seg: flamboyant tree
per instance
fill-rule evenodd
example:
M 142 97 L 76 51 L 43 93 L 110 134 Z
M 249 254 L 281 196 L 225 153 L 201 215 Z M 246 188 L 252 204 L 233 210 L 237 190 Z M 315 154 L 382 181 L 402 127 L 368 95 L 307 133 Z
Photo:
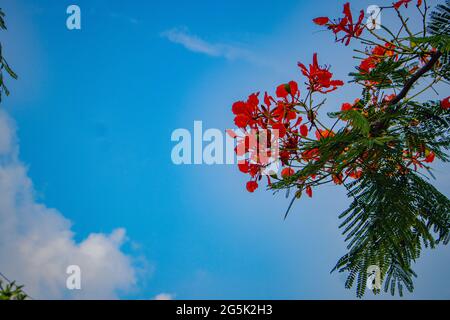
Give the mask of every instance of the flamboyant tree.
M 339 215 L 348 251 L 332 269 L 349 274 L 345 286 L 349 288 L 356 284 L 357 297 L 362 297 L 366 290 L 368 267 L 378 265 L 385 291 L 402 295 L 405 288 L 412 293 L 414 272 L 412 266 L 424 248 L 448 243 L 450 236 L 450 200 L 429 183 L 429 176 L 433 177 L 430 164 L 437 159 L 444 162 L 448 161 L 450 119 L 448 89 L 450 74 L 449 60 L 450 56 L 450 1 L 446 0 L 431 10 L 425 0 L 402 0 L 380 8 L 381 12 L 392 11 L 399 19 L 390 27 L 383 24 L 380 29 L 371 28 L 375 23 L 366 23 L 363 9 L 355 15 L 348 2 L 344 6 L 343 17 L 336 19 L 321 17 L 314 19 L 314 23 L 333 32 L 335 40 L 347 46 L 354 41 L 361 44 L 356 50 L 356 65 L 349 75 L 353 79 L 348 83 L 335 79 L 328 66 L 319 63 L 318 53 L 314 53 L 311 65 L 298 63 L 299 71 L 305 80 L 303 89 L 294 81 L 279 85 L 275 91 L 275 95 L 254 93 L 245 100 L 233 104 L 234 121 L 239 130 L 230 133 L 237 141 L 236 152 L 240 158 L 239 170 L 248 175 L 247 190 L 253 193 L 267 177 L 268 190 L 291 190 L 293 197 L 286 214 L 288 214 L 293 202 L 304 194 L 312 198 L 315 189 L 324 184 L 333 183 L 346 188 L 351 202 L 349 208 Z M 338 106 L 327 104 L 325 97 L 336 90 L 342 90 L 351 85 L 359 85 L 362 93 L 357 97 L 350 97 Z M 282 163 L 281 174 L 266 171 L 276 161 Z M 422 19 L 413 24 L 407 16 L 415 9 Z M 435 100 L 423 101 L 425 96 L 436 96 Z M 329 111 L 325 116 L 321 111 L 326 107 Z M 441 88 L 441 96 L 436 90 L 438 83 Z M 373 286 L 374 293 L 381 291 Z

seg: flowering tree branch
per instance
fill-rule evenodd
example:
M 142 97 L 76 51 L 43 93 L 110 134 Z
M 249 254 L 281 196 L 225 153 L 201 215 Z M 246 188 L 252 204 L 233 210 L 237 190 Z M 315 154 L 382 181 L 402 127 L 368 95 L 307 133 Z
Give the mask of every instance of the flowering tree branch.
M 364 50 L 354 49 L 360 55 L 356 71 L 351 73 L 352 83 L 362 86 L 362 94 L 352 102 L 344 102 L 340 110 L 326 113 L 335 120 L 330 128 L 319 111 L 327 105 L 323 96 L 345 87 L 343 81 L 335 79 L 330 66 L 318 64 L 318 54 L 314 52 L 311 64 L 298 63 L 302 76 L 306 78 L 304 90 L 295 80 L 277 86 L 274 97 L 266 92 L 261 99 L 259 93 L 253 93 L 247 99 L 234 103 L 232 109 L 238 131 L 230 133 L 237 141 L 236 153 L 240 159 L 239 170 L 251 177 L 246 186 L 249 192 L 254 192 L 265 176 L 269 190 L 294 190 L 294 195 L 286 213 L 286 217 L 294 202 L 304 194 L 312 198 L 314 188 L 330 183 L 345 186 L 352 201 L 348 209 L 339 216 L 343 221 L 341 227 L 348 243 L 349 252 L 338 261 L 334 269 L 348 274 L 346 287 L 356 286 L 358 297 L 364 296 L 368 277 L 366 270 L 373 265 L 379 267 L 385 290 L 402 295 L 404 288 L 412 292 L 414 272 L 410 266 L 419 256 L 423 246 L 435 247 L 439 243 L 447 244 L 450 239 L 450 200 L 424 179 L 426 172 L 432 176 L 430 164 L 437 158 L 445 162 L 449 161 L 450 97 L 441 100 L 427 101 L 418 100 L 421 94 L 432 89 L 434 84 L 441 82 L 447 84 L 450 80 L 450 40 L 449 30 L 450 14 L 449 1 L 437 6 L 426 23 L 428 8 L 426 1 L 417 1 L 416 6 L 423 19 L 422 30 L 414 32 L 400 11 L 408 7 L 412 0 L 401 0 L 381 10 L 395 10 L 399 19 L 399 28 L 396 32 L 383 25 L 386 37 L 363 24 L 364 13 L 361 9 L 355 19 L 348 3 L 344 4 L 343 18 L 333 19 L 326 17 L 315 18 L 313 22 L 333 32 L 337 41 L 347 45 L 356 39 L 366 46 Z M 413 88 L 431 77 L 432 82 L 411 96 L 406 97 Z M 281 174 L 268 170 L 274 162 L 282 165 Z M 371 288 L 377 294 L 380 288 Z

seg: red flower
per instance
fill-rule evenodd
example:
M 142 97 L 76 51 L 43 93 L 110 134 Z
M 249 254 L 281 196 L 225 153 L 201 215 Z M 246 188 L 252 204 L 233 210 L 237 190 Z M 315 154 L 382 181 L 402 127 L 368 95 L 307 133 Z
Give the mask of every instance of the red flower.
M 234 121 L 237 127 L 241 128 L 245 128 L 249 123 L 250 119 L 247 115 L 241 114 L 235 117 Z
M 289 177 L 295 174 L 295 172 L 292 168 L 288 167 L 289 168 L 284 168 L 281 173 L 282 177 L 284 178 Z
M 297 96 L 297 94 L 299 94 L 298 88 L 298 84 L 294 81 L 291 81 L 287 84 L 282 84 L 277 87 L 276 92 L 277 97 L 282 98 L 288 98 L 286 97 L 290 94 L 293 97 Z
M 232 107 L 232 112 L 236 115 L 243 113 L 246 111 L 246 106 L 245 102 L 241 101 L 238 101 L 234 103 Z
M 313 58 L 313 63 L 309 65 L 309 69 L 307 69 L 305 65 L 299 62 L 298 65 L 301 70 L 303 75 L 307 77 L 309 81 L 309 89 L 313 91 L 317 91 L 323 93 L 327 93 L 336 90 L 338 86 L 342 86 L 344 83 L 339 80 L 333 80 L 331 79 L 333 75 L 329 70 L 329 67 L 323 67 L 319 66 L 317 57 L 317 53 L 314 53 Z
M 331 131 L 327 130 L 319 130 L 321 129 L 317 130 L 315 134 L 317 139 L 320 140 L 323 138 L 333 137 L 334 135 L 335 134 Z
M 290 152 L 286 150 L 282 150 L 284 151 L 281 151 L 279 157 L 280 155 L 280 158 L 283 163 L 287 163 L 290 157 Z
M 290 81 L 289 84 L 289 92 L 293 97 L 297 96 L 298 93 L 299 95 L 298 84 L 294 81 Z
M 349 169 L 345 172 L 349 175 L 348 176 L 354 179 L 359 179 L 362 175 L 362 170 L 358 169 L 355 170 Z
M 303 120 L 303 118 L 302 117 L 298 117 L 296 122 L 295 123 L 293 127 L 298 127 L 296 126 L 300 125 Z
M 284 124 L 282 123 L 276 123 L 272 125 L 272 127 L 274 130 L 278 130 L 278 135 L 281 139 L 282 138 L 286 135 L 286 128 Z
M 288 95 L 289 94 L 286 89 L 286 84 L 282 84 L 277 87 L 276 92 L 277 97 L 282 98 L 286 98 Z
M 383 102 L 388 103 L 393 100 L 396 96 L 395 94 L 389 94 L 391 95 L 387 95 L 383 98 Z
M 308 128 L 306 124 L 302 124 L 304 125 L 301 125 L 300 130 L 300 134 L 305 137 L 308 135 Z
M 393 3 L 393 7 L 398 10 L 402 5 L 406 5 L 405 6 L 407 9 L 409 2 L 411 2 L 411 0 L 401 0 L 395 3 Z M 418 0 L 417 3 L 417 7 L 420 7 L 422 4 L 422 0 Z
M 264 97 L 264 102 L 267 107 L 270 107 L 272 102 L 276 102 L 275 101 L 272 96 L 268 95 L 268 94 L 266 91 Z
M 359 68 L 362 74 L 363 73 L 368 73 L 377 66 L 377 64 L 387 57 L 391 57 L 394 56 L 394 51 L 390 49 L 393 47 L 391 44 L 387 43 L 383 46 L 377 46 L 373 48 L 371 54 L 365 59 L 361 61 Z
M 441 108 L 443 108 L 445 110 L 449 109 L 450 105 L 450 96 L 446 98 L 441 101 L 440 104 Z
M 312 188 L 309 186 L 307 186 L 305 192 L 306 190 L 306 193 L 311 199 L 312 195 Z
M 353 105 L 352 105 L 349 103 L 343 103 L 341 107 L 341 111 L 346 111 L 351 110 L 353 109 Z
M 237 127 L 244 128 L 249 125 L 253 125 L 257 122 L 253 119 L 258 115 L 258 103 L 259 105 L 258 93 L 252 93 L 248 98 L 247 102 L 239 101 L 234 103 L 232 107 L 232 112 L 236 115 L 234 121 Z
M 428 154 L 426 156 L 424 161 L 427 163 L 431 163 L 433 162 L 435 158 L 435 154 L 432 152 L 428 152 Z
M 341 107 L 341 111 L 356 110 L 359 108 L 357 107 L 360 100 L 359 98 L 358 98 L 354 100 L 353 104 L 349 103 L 343 103 Z
M 238 163 L 238 167 L 240 171 L 244 173 L 248 173 L 250 169 L 248 161 L 244 161 L 246 162 L 242 162 Z
M 297 114 L 292 103 L 291 103 L 280 101 L 277 102 L 277 106 L 271 113 L 272 117 L 271 122 L 276 124 L 279 126 L 283 125 L 287 125 L 289 128 L 289 122 L 297 118 Z M 281 131 L 280 131 L 280 137 L 281 135 Z M 281 128 L 282 131 L 284 129 L 282 128 Z M 278 128 L 276 129 L 280 129 L 278 126 Z
M 404 4 L 407 9 L 408 5 L 408 3 L 412 0 L 401 0 L 393 4 L 394 8 L 398 10 L 403 4 Z M 421 3 L 421 0 L 418 1 L 418 6 L 420 5 L 419 2 Z
M 317 24 L 318 25 L 322 25 L 320 26 L 327 24 L 329 22 L 329 18 L 327 17 L 319 17 L 314 19 L 313 18 L 313 22 Z
M 353 17 L 350 8 L 350 3 L 345 3 L 343 12 L 344 14 L 344 18 L 338 20 L 332 24 L 328 24 L 328 28 L 334 32 L 336 36 L 336 41 L 344 42 L 345 40 L 345 45 L 349 45 L 351 38 L 360 36 L 364 28 L 364 24 L 362 22 L 364 18 L 364 11 L 361 9 L 359 17 L 356 23 L 353 22 Z M 337 38 L 337 36 L 341 31 L 346 34 L 340 39 Z
M 253 93 L 248 97 L 247 104 L 251 106 L 252 107 L 257 108 L 259 103 L 259 101 L 258 97 L 259 93 Z
M 371 56 L 369 56 L 369 57 L 361 61 L 359 68 L 362 74 L 363 73 L 369 73 L 372 69 L 376 67 L 376 59 L 375 59 Z
M 248 192 L 253 193 L 258 187 L 258 183 L 255 181 L 248 181 L 246 185 L 246 190 L 247 188 Z

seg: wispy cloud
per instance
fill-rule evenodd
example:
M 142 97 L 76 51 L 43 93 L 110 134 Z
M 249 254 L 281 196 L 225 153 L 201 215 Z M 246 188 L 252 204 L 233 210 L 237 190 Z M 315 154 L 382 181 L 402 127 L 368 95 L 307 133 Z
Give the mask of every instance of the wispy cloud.
M 213 43 L 205 40 L 196 35 L 192 34 L 185 28 L 173 28 L 165 31 L 160 34 L 163 37 L 176 44 L 181 45 L 190 51 L 203 54 L 214 57 L 221 57 L 229 60 L 242 59 L 252 61 L 256 60 L 255 59 L 254 55 L 248 50 L 235 45 L 220 43 Z

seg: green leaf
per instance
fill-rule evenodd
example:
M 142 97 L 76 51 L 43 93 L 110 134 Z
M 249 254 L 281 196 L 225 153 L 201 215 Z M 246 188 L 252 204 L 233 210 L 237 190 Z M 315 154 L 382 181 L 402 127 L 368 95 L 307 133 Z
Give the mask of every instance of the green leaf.
M 3 64 L 3 66 L 8 73 L 12 78 L 17 79 L 18 77 L 16 73 L 12 70 L 4 58 L 2 62 Z
M 342 120 L 346 120 L 349 121 L 352 126 L 357 129 L 360 130 L 363 135 L 368 135 L 370 130 L 370 126 L 368 121 L 367 119 L 360 111 L 356 110 L 348 110 L 346 111 L 342 111 L 340 116 Z

